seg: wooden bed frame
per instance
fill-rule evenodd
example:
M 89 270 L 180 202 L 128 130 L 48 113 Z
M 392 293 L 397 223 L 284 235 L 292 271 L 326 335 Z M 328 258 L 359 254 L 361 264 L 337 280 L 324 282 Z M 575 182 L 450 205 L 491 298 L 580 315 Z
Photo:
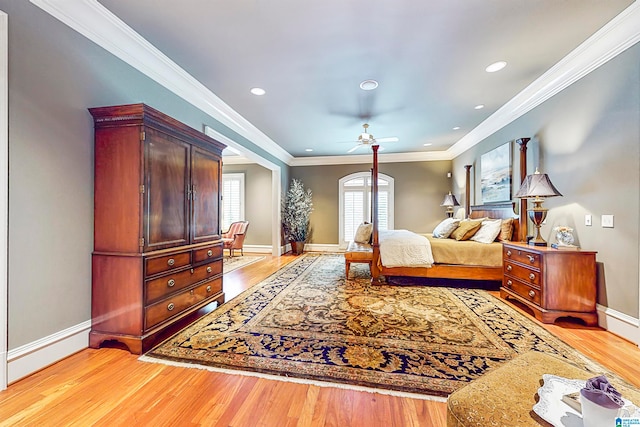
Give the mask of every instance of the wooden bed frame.
M 396 267 L 392 268 L 381 266 L 379 262 L 380 256 L 379 245 L 378 220 L 378 146 L 373 144 L 372 193 L 372 219 L 373 227 L 372 238 L 373 258 L 371 267 L 372 283 L 379 284 L 383 282 L 384 277 L 393 276 L 405 276 L 435 278 L 445 278 L 471 280 L 502 280 L 503 274 L 503 266 L 492 267 L 469 265 L 434 264 L 431 268 L 415 267 Z M 465 217 L 472 218 L 488 217 L 493 218 L 517 218 L 513 234 L 515 241 L 526 241 L 527 229 L 526 215 L 516 215 L 514 211 L 515 203 L 510 203 L 470 206 L 470 173 L 471 165 L 465 165 L 466 172 L 465 203 Z M 516 141 L 520 146 L 520 183 L 526 178 L 526 145 L 530 138 L 523 138 Z M 526 212 L 526 199 L 521 199 L 519 212 Z

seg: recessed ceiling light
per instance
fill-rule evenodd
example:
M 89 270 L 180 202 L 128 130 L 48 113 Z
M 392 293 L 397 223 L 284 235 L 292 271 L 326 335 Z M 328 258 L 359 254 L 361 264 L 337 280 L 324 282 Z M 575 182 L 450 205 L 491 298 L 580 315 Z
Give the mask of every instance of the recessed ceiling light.
M 458 126 L 451 128 L 454 130 L 458 130 L 461 128 Z
M 494 63 L 493 63 L 486 67 L 484 71 L 491 73 L 499 71 L 503 69 L 507 64 L 505 61 L 499 61 Z
M 376 80 L 375 80 L 370 79 L 362 81 L 359 85 L 361 89 L 366 91 L 373 90 L 377 88 L 379 84 Z
M 484 108 L 485 106 L 482 104 L 478 104 L 480 105 L 477 105 L 473 108 L 477 110 Z
M 426 143 L 422 145 L 425 147 L 427 147 L 433 145 L 432 143 Z
M 310 148 L 308 148 L 304 150 L 307 152 L 311 152 L 314 150 Z
M 260 96 L 264 95 L 267 92 L 263 89 L 258 87 L 255 87 L 251 89 L 250 92 L 255 95 Z

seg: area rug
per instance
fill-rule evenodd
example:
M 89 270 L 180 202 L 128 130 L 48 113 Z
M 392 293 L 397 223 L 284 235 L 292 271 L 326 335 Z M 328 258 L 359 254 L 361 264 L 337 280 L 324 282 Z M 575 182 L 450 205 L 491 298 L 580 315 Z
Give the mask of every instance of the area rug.
M 306 254 L 147 353 L 142 360 L 254 375 L 269 375 L 276 379 L 355 388 L 414 397 L 444 396 L 522 353 L 532 350 L 559 355 L 593 372 L 601 372 L 599 366 L 502 301 L 483 290 L 417 286 L 372 286 L 365 266 L 354 267 L 355 278 L 345 280 L 343 255 Z
M 224 257 L 223 260 L 223 274 L 225 274 L 238 269 L 244 267 L 253 263 L 261 260 L 265 258 L 265 256 L 258 256 L 242 255 L 244 256 Z

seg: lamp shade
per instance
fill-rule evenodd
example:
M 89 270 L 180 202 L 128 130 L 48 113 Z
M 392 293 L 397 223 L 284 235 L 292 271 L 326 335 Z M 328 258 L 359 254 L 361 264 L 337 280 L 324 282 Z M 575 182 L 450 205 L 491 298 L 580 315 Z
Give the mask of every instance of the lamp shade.
M 528 175 L 522 183 L 520 188 L 514 197 L 521 198 L 540 198 L 558 196 L 563 196 L 555 187 L 550 180 L 547 174 L 540 173 L 536 167 L 535 173 L 531 175 Z
M 441 205 L 442 206 L 459 206 L 459 204 L 457 200 L 454 195 L 450 194 L 452 193 L 450 191 L 445 197 Z

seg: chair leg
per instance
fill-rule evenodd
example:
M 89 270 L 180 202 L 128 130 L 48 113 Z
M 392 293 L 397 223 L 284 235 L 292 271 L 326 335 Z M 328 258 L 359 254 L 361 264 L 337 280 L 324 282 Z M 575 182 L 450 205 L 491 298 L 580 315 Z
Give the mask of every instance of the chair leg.
M 350 262 L 346 260 L 345 261 L 345 278 L 348 279 L 349 277 L 350 266 Z

